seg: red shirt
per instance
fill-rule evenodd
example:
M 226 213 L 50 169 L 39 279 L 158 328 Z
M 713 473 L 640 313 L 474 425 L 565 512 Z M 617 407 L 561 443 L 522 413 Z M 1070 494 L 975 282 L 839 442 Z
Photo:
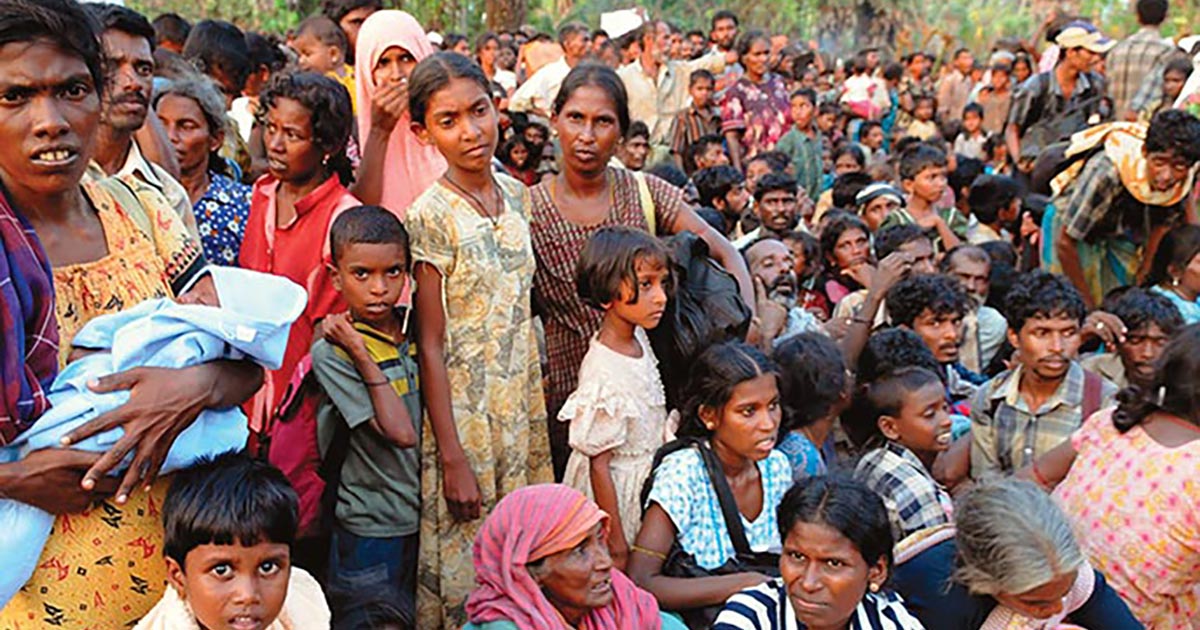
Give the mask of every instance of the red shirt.
M 248 405 L 251 429 L 261 429 L 265 416 L 275 409 L 297 364 L 310 351 L 315 323 L 330 313 L 345 310 L 345 306 L 331 284 L 325 265 L 330 259 L 328 235 L 332 222 L 342 211 L 362 204 L 333 176 L 296 203 L 296 216 L 285 226 L 276 225 L 276 194 L 280 183 L 268 174 L 260 178 L 254 185 L 249 216 L 239 256 L 239 267 L 284 276 L 308 290 L 308 305 L 303 315 L 293 324 L 281 369 L 268 372 L 265 385 Z

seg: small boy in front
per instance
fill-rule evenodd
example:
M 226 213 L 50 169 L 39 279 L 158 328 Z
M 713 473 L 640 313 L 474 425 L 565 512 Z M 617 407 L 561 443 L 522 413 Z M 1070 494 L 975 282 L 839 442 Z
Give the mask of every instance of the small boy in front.
M 900 157 L 899 171 L 902 187 L 907 196 L 907 206 L 890 213 L 881 226 L 881 230 L 894 225 L 915 224 L 922 228 L 932 239 L 936 252 L 943 253 L 956 246 L 965 238 L 968 225 L 968 218 L 952 206 L 941 208 L 947 189 L 947 159 L 943 150 L 922 141 L 904 150 Z
M 936 456 L 950 447 L 952 426 L 942 381 L 936 374 L 923 367 L 903 367 L 869 385 L 866 398 L 875 415 L 875 426 L 863 427 L 863 433 L 871 436 L 863 447 L 872 449 L 865 453 L 857 464 L 855 474 L 882 499 L 888 511 L 895 541 L 899 541 L 921 530 L 951 522 L 952 503 L 948 493 L 932 476 L 931 471 Z
M 398 606 L 415 598 L 420 499 L 419 423 L 422 413 L 413 331 L 405 311 L 398 307 L 410 273 L 409 237 L 399 219 L 379 206 L 358 206 L 339 215 L 330 229 L 332 284 L 349 308 L 347 312 L 330 315 L 322 321 L 323 338 L 316 340 L 311 351 L 313 373 L 327 395 L 317 414 L 318 441 L 327 470 L 338 470 L 328 580 L 331 595 L 351 595 L 368 587 L 393 595 Z
M 291 565 L 291 547 L 295 540 L 298 523 L 298 498 L 282 472 L 265 462 L 240 453 L 231 452 L 212 458 L 203 458 L 195 465 L 177 473 L 163 503 L 164 547 L 170 585 L 159 602 L 137 625 L 134 630 L 173 630 L 201 628 L 209 630 L 327 630 L 330 626 L 330 613 L 319 585 L 311 575 Z
M 714 76 L 709 70 L 700 69 L 691 73 L 689 81 L 690 107 L 676 114 L 672 134 L 671 151 L 677 163 L 682 167 L 684 163 L 684 155 L 687 148 L 704 136 L 720 134 L 721 119 L 719 112 L 712 102 L 715 80 Z

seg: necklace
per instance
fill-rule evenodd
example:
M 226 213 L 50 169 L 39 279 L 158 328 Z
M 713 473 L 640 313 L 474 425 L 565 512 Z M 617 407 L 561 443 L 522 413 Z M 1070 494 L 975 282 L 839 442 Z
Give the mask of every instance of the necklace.
M 447 173 L 442 177 L 452 188 L 462 195 L 477 212 L 491 223 L 494 230 L 498 230 L 500 217 L 503 212 L 503 200 L 499 185 L 494 178 L 490 177 L 493 187 L 495 213 L 489 212 L 482 198 L 455 181 Z

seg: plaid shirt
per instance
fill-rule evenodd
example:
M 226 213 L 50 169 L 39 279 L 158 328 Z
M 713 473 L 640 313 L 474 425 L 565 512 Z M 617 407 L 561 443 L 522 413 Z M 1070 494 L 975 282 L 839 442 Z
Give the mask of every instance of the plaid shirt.
M 1085 371 L 1078 363 L 1072 362 L 1067 374 L 1057 391 L 1036 411 L 1030 410 L 1027 402 L 1020 392 L 1021 366 L 998 375 L 979 389 L 972 403 L 971 414 L 972 428 L 971 463 L 972 477 L 977 480 L 998 473 L 1008 474 L 1027 465 L 1069 438 L 1082 424 Z M 1111 406 L 1117 388 L 1106 380 L 1102 383 L 1100 408 Z
M 1119 116 L 1129 109 L 1136 108 L 1135 95 L 1144 84 L 1151 84 L 1151 96 L 1161 91 L 1161 73 L 1168 57 L 1176 48 L 1169 41 L 1163 37 L 1157 28 L 1146 26 L 1116 44 L 1106 56 L 1106 75 L 1108 79 L 1108 95 L 1113 103 L 1114 112 Z
M 894 539 L 898 542 L 908 536 L 921 530 L 951 522 L 952 501 L 949 495 L 932 476 L 919 459 L 907 448 L 890 440 L 886 445 L 864 454 L 856 467 L 856 475 L 882 499 L 887 509 Z
M 1137 245 L 1143 244 L 1152 228 L 1166 222 L 1175 222 L 1182 217 L 1182 202 L 1164 211 L 1159 206 L 1148 206 L 1137 201 L 1127 191 L 1111 159 L 1102 152 L 1091 157 L 1073 183 L 1062 193 L 1066 200 L 1056 203 L 1063 214 L 1066 234 L 1077 241 L 1095 243 L 1106 238 L 1119 237 Z

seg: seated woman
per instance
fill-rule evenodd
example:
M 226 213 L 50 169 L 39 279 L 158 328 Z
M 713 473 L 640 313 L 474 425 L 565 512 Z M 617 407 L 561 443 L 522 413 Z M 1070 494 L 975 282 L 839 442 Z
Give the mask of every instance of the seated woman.
M 613 525 L 609 515 L 575 489 L 557 484 L 540 484 L 516 490 L 501 500 L 483 523 L 474 545 L 474 567 L 478 588 L 469 596 L 465 606 L 470 620 L 463 630 L 539 630 L 577 628 L 589 630 L 623 630 L 629 628 L 657 630 L 682 630 L 683 626 L 674 618 L 659 612 L 657 601 L 613 567 L 606 543 L 609 526 Z
M 1007 478 L 973 487 L 955 506 L 956 531 L 952 525 L 926 530 L 924 537 L 912 536 L 896 549 L 894 585 L 927 630 L 973 630 L 1001 628 L 1053 629 L 1072 624 L 1094 630 L 1138 630 L 1143 627 L 1098 571 L 1092 568 L 1082 554 L 1064 514 L 1044 492 L 1032 483 Z
M 1168 298 L 1179 310 L 1186 324 L 1200 323 L 1200 257 L 1200 226 L 1185 224 L 1176 227 L 1167 232 L 1159 245 L 1144 284 L 1152 291 Z
M 782 577 L 734 595 L 717 618 L 712 630 L 779 630 L 801 627 L 813 630 L 921 630 L 922 624 L 907 611 L 900 597 L 883 589 L 891 570 L 893 541 L 887 513 L 879 497 L 858 480 L 821 476 L 804 479 L 787 492 L 778 508 L 778 522 L 784 550 L 779 564 Z
M 778 554 L 780 547 L 775 508 L 792 482 L 792 470 L 787 458 L 774 448 L 781 417 L 776 368 L 762 353 L 746 344 L 729 342 L 710 347 L 699 356 L 690 375 L 684 416 L 677 434 L 682 438 L 664 446 L 657 454 L 643 494 L 644 517 L 628 562 L 630 577 L 655 596 L 664 610 L 683 611 L 691 626 L 715 614 L 700 609 L 720 606 L 733 594 L 770 579 L 758 570 L 747 570 L 748 563 L 730 564 L 751 554 Z M 745 553 L 737 553 L 714 483 L 733 496 L 746 548 Z M 772 573 L 777 570 L 774 556 L 754 563 L 754 568 Z M 675 545 L 694 562 L 675 562 L 681 554 L 668 555 Z M 708 470 L 718 468 L 721 474 L 713 478 Z
M 1200 511 L 1193 486 L 1200 463 L 1200 387 L 1195 376 L 1200 372 L 1200 326 L 1191 325 L 1171 338 L 1152 381 L 1147 386 L 1130 388 L 1118 394 L 1118 407 L 1092 415 L 1067 443 L 1041 457 L 1029 473 L 1047 486 L 1064 477 L 1053 494 L 1074 525 L 1086 556 L 1111 579 L 1112 585 L 1148 629 L 1186 628 L 1200 616 L 1200 604 L 1195 586 L 1200 579 Z

